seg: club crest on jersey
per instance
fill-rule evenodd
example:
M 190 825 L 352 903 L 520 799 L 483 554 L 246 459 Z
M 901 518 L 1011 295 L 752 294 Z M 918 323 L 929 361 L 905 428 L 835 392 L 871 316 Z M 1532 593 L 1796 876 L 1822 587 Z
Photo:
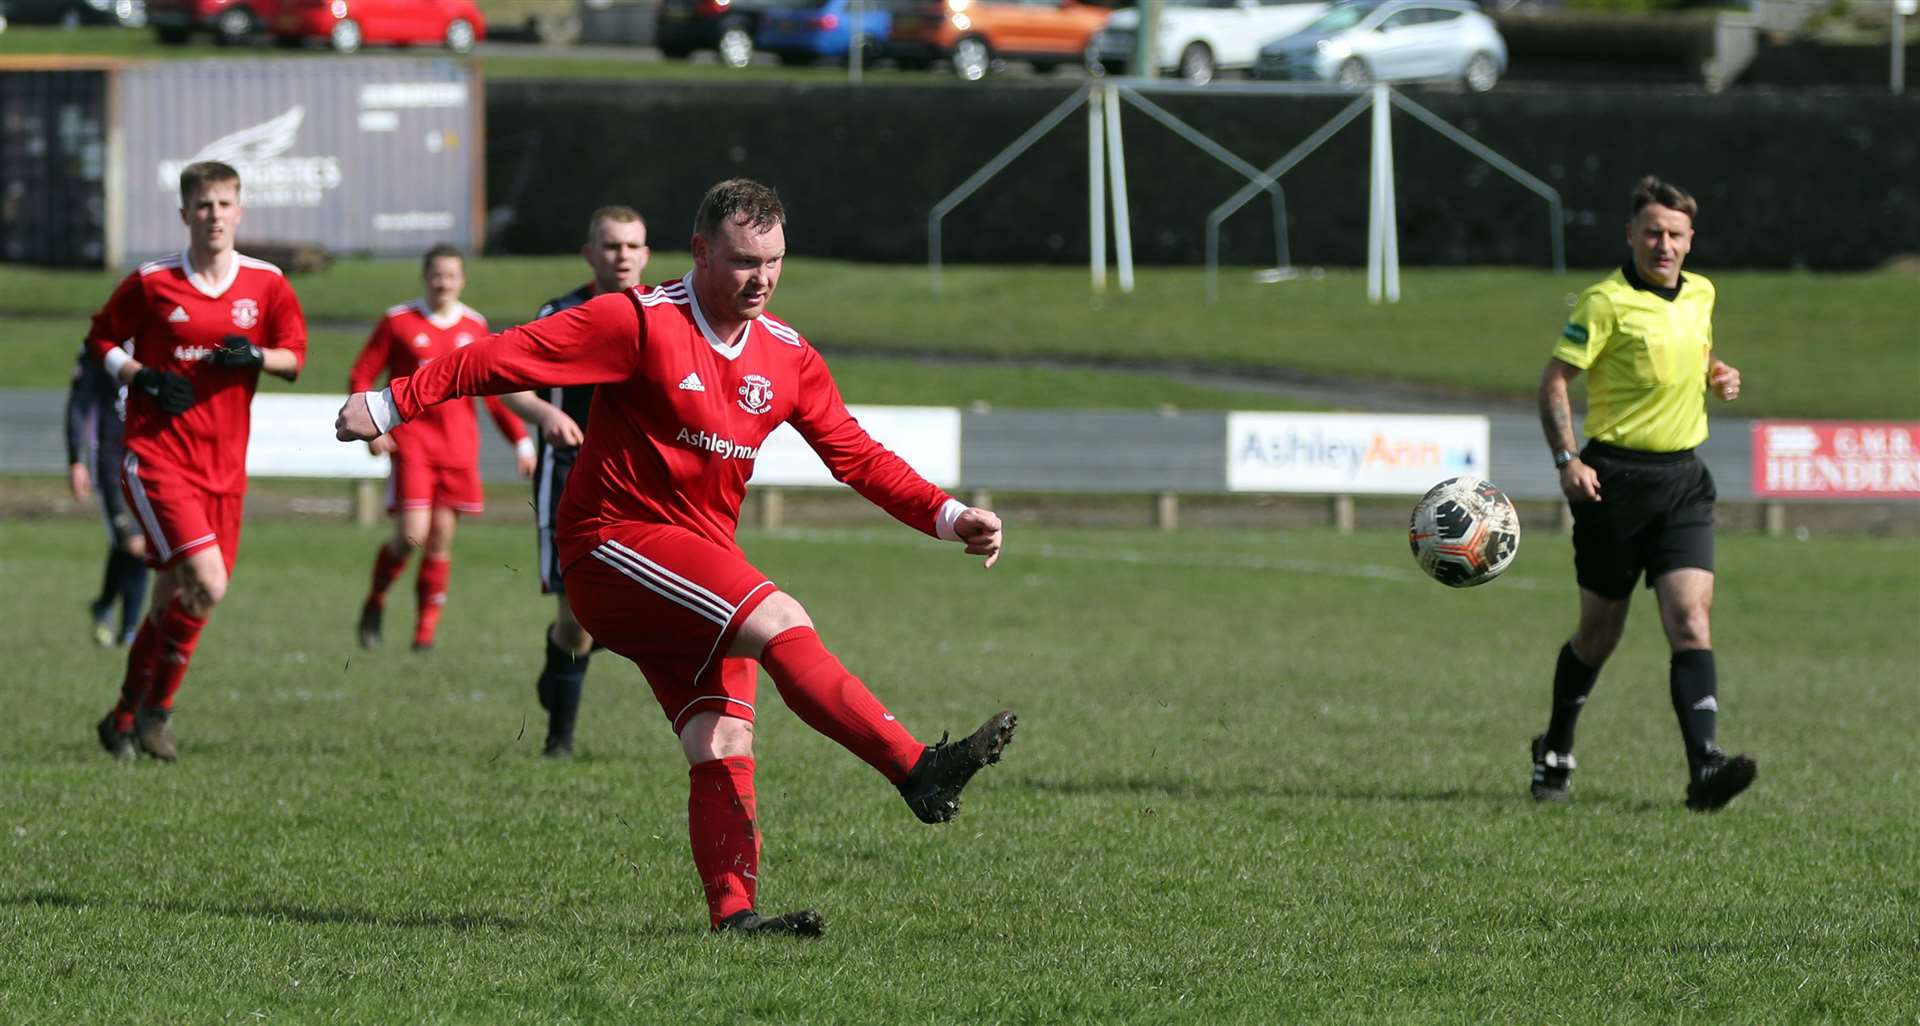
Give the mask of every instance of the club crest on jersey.
M 231 311 L 231 317 L 234 324 L 238 327 L 244 329 L 251 329 L 259 322 L 259 308 L 257 302 L 251 298 L 241 298 L 234 301 Z
M 415 335 L 411 341 L 416 348 L 424 348 L 430 346 L 431 340 L 427 334 L 420 333 Z
M 756 374 L 746 376 L 737 390 L 740 397 L 736 402 L 742 409 L 751 414 L 762 414 L 770 410 L 773 398 L 773 384 L 768 378 Z

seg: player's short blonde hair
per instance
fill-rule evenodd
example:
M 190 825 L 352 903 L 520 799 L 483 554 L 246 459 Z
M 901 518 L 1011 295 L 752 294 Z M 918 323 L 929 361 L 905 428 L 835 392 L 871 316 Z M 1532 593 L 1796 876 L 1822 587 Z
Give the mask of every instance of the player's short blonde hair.
M 722 224 L 742 224 L 751 228 L 763 230 L 785 223 L 785 210 L 775 190 L 761 183 L 745 178 L 724 180 L 710 188 L 703 198 L 696 217 L 695 232 L 703 238 L 714 239 Z
M 1691 219 L 1697 217 L 1697 201 L 1682 188 L 1649 174 L 1638 181 L 1631 195 L 1631 216 L 1637 216 L 1642 209 L 1650 204 L 1658 204 L 1687 215 Z
M 596 209 L 589 217 L 586 236 L 587 243 L 591 245 L 596 241 L 596 234 L 601 221 L 609 221 L 617 223 L 639 223 L 644 231 L 647 225 L 640 213 L 632 207 L 624 205 L 608 205 Z
M 188 164 L 181 172 L 179 179 L 179 189 L 183 207 L 191 203 L 194 195 L 211 184 L 232 182 L 238 191 L 240 184 L 240 176 L 237 170 L 228 164 L 217 161 L 202 161 Z

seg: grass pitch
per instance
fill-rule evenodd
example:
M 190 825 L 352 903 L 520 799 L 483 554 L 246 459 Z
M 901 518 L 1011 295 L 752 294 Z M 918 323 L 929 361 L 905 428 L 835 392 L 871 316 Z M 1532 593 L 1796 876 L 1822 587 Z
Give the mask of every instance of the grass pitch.
M 1302 374 L 1408 383 L 1531 406 L 1540 374 L 1575 293 L 1607 271 L 1591 270 L 1560 275 L 1520 269 L 1416 269 L 1403 275 L 1403 302 L 1379 307 L 1366 302 L 1364 272 L 1348 269 L 1278 285 L 1258 285 L 1245 267 L 1225 272 L 1219 305 L 1202 305 L 1203 272 L 1192 268 L 1143 268 L 1134 295 L 1090 297 L 1084 267 L 950 266 L 941 297 L 931 296 L 925 268 L 794 258 L 787 268 L 773 307 L 826 353 L 852 401 L 962 404 L 981 398 L 1002 406 L 1154 406 L 1168 402 L 1195 409 L 1270 408 L 1255 393 L 1181 386 L 1171 375 L 1195 367 L 1248 376 Z M 1702 268 L 1718 285 L 1717 352 L 1744 372 L 1742 400 L 1713 412 L 1737 416 L 1904 418 L 1913 415 L 1912 386 L 1920 371 L 1908 327 L 1915 281 L 1911 274 L 1720 273 Z M 61 387 L 89 319 L 122 275 L 21 269 L 0 277 L 0 315 L 7 323 L 0 349 L 0 387 Z M 354 260 L 292 279 L 308 317 L 330 327 L 316 336 L 302 390 L 337 391 L 364 336 L 386 306 L 419 294 L 414 262 Z M 523 321 L 547 298 L 576 286 L 584 275 L 578 257 L 491 257 L 472 263 L 467 303 L 502 324 Z M 904 388 L 899 374 L 882 397 L 857 388 L 855 364 L 880 357 L 964 358 L 981 363 L 1051 360 L 1083 368 L 1071 379 L 1027 381 L 1022 372 L 954 366 Z M 656 252 L 649 277 L 674 277 L 688 265 L 684 254 Z M 1146 383 L 1121 383 L 1107 367 L 1118 362 L 1149 373 Z
M 956 824 L 924 828 L 867 767 L 797 723 L 763 680 L 759 748 L 765 908 L 820 907 L 831 932 L 816 943 L 709 937 L 685 842 L 685 766 L 636 670 L 603 653 L 590 674 L 577 761 L 554 765 L 537 757 L 542 720 L 531 690 L 550 604 L 535 594 L 526 527 L 478 521 L 463 528 L 438 652 L 353 649 L 353 618 L 379 533 L 334 523 L 251 523 L 233 590 L 205 636 L 178 706 L 181 763 L 113 765 L 91 737 L 122 660 L 86 644 L 83 610 L 102 555 L 97 526 L 73 521 L 9 522 L 0 554 L 12 715 L 0 812 L 0 1021 L 389 1022 L 1911 1022 L 1920 943 L 1911 669 L 1920 653 L 1910 616 L 1920 544 L 1911 540 L 1722 538 L 1718 617 L 1724 741 L 1761 758 L 1757 788 L 1720 816 L 1687 814 L 1659 627 L 1644 599 L 1583 723 L 1574 805 L 1538 808 L 1526 798 L 1525 741 L 1544 721 L 1553 652 L 1575 612 L 1566 541 L 1534 531 L 1506 579 L 1458 593 L 1419 578 L 1397 533 L 1012 531 L 1008 557 L 994 571 L 889 524 L 743 536 L 749 554 L 808 605 L 830 645 L 922 736 L 969 728 L 1002 703 L 1024 720 L 1004 764 L 979 777 Z M 413 602 L 404 582 L 391 604 L 389 635 L 405 638 Z

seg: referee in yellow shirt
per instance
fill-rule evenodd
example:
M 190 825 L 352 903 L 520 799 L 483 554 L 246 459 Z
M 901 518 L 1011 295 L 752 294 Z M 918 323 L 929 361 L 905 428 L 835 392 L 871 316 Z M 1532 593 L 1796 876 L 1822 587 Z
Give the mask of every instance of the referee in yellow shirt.
M 1541 801 L 1569 798 L 1575 723 L 1601 669 L 1623 633 L 1634 586 L 1643 573 L 1658 603 L 1671 650 L 1670 693 L 1687 754 L 1686 806 L 1697 811 L 1718 811 L 1749 786 L 1757 774 L 1756 762 L 1744 755 L 1727 758 L 1716 743 L 1717 677 L 1709 633 L 1714 586 L 1712 529 L 1716 491 L 1709 471 L 1693 451 L 1708 435 L 1704 400 L 1709 389 L 1728 402 L 1739 396 L 1740 373 L 1712 356 L 1713 285 L 1705 277 L 1680 272 L 1692 242 L 1696 201 L 1680 188 L 1650 176 L 1636 184 L 1626 233 L 1632 260 L 1582 293 L 1541 376 L 1538 397 L 1542 426 L 1574 517 L 1574 559 L 1581 600 L 1578 628 L 1559 652 L 1548 731 L 1532 740 L 1532 797 Z M 1569 383 L 1584 370 L 1588 373 L 1587 447 L 1578 450 L 1568 395 Z

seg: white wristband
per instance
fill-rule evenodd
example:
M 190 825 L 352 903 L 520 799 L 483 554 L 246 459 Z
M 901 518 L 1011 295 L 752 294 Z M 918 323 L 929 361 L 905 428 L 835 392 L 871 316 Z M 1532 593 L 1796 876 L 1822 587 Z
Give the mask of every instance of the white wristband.
M 522 438 L 515 444 L 515 453 L 517 458 L 525 458 L 534 456 L 536 452 L 535 444 L 531 436 Z
M 971 507 L 956 499 L 949 498 L 937 514 L 935 526 L 937 537 L 943 540 L 954 541 L 960 540 L 955 527 L 956 520 Z
M 124 349 L 116 347 L 107 351 L 102 359 L 103 366 L 107 374 L 117 382 L 120 370 L 132 359 L 131 355 Z
M 394 406 L 390 387 L 379 391 L 363 393 L 370 414 L 376 428 L 382 434 L 387 434 L 400 420 Z

